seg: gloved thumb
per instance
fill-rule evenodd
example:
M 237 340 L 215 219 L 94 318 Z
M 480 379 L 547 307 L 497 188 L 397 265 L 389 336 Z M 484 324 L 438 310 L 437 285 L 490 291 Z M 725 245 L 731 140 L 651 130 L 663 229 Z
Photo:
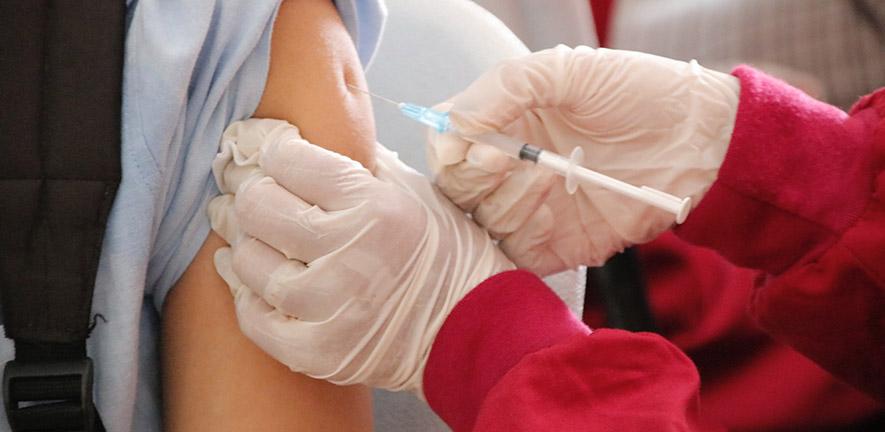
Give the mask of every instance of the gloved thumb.
M 520 268 L 526 269 L 543 276 L 565 269 L 566 265 L 549 246 L 549 242 L 553 234 L 555 219 L 551 209 L 543 203 L 528 219 L 523 226 L 515 232 L 503 238 L 499 245 L 504 253 Z
M 347 157 L 320 147 L 309 142 L 301 137 L 296 128 L 290 126 L 290 129 L 265 143 L 261 150 L 259 164 L 267 176 L 271 177 L 281 186 L 310 205 L 316 205 L 326 211 L 345 210 L 356 206 L 366 201 L 372 194 L 373 188 L 380 184 L 373 174 L 359 163 Z

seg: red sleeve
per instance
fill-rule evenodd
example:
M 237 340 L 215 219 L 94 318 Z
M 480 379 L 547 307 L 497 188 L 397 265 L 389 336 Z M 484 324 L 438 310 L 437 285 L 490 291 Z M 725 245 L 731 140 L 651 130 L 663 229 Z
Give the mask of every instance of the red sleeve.
M 494 431 L 517 430 L 548 431 L 578 430 L 591 431 L 681 431 L 702 430 L 698 420 L 698 375 L 691 361 L 668 341 L 654 334 L 606 330 L 593 332 L 577 319 L 537 276 L 523 271 L 511 271 L 494 276 L 475 288 L 455 307 L 436 337 L 424 374 L 424 392 L 430 406 L 456 431 Z
M 795 348 L 835 375 L 879 398 L 885 397 L 885 305 L 885 122 L 885 88 L 861 100 L 849 114 L 813 99 L 779 81 L 745 66 L 733 72 L 741 81 L 741 95 L 734 133 L 718 179 L 687 221 L 675 231 L 686 240 L 715 249 L 736 264 L 763 270 L 766 274 L 755 282 L 750 308 L 752 315 L 773 337 Z

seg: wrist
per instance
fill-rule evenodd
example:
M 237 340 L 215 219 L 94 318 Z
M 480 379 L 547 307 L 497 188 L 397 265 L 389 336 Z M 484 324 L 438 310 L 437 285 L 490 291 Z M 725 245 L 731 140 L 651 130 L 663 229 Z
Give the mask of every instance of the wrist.
M 734 130 L 740 98 L 740 80 L 734 76 L 701 67 L 692 61 L 688 67 L 701 69 L 697 72 L 699 85 L 690 90 L 695 94 L 687 109 L 695 114 L 689 116 L 687 121 L 692 131 L 689 148 L 684 150 L 691 153 L 694 160 L 689 167 L 700 167 L 699 171 L 690 169 L 684 172 L 677 189 L 685 189 L 679 196 L 692 198 L 692 209 L 696 208 L 717 178 L 721 167 L 725 159 Z
M 535 275 L 525 271 L 518 270 L 503 272 L 489 278 L 467 294 L 451 313 L 436 336 L 424 373 L 424 393 L 430 406 L 455 430 L 469 430 L 486 395 L 505 374 L 526 356 L 576 335 L 589 334 L 590 330 L 573 315 L 565 304 Z
M 842 231 L 855 220 L 866 204 L 871 174 L 869 161 L 870 145 L 843 111 L 813 99 L 784 83 L 748 67 L 738 67 L 734 73 L 741 81 L 740 103 L 731 142 L 716 181 L 685 223 L 676 229 L 677 234 L 694 243 L 715 249 L 736 264 L 778 274 L 805 255 L 826 246 L 833 233 Z

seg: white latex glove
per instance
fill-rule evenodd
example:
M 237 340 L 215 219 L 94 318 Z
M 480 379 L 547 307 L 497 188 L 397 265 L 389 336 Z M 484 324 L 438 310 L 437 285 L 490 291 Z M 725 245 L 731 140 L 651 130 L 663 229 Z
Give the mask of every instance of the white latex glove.
M 375 176 L 353 160 L 313 145 L 301 138 L 297 128 L 278 120 L 250 120 L 233 124 L 224 134 L 223 149 L 212 168 L 223 194 L 210 203 L 211 226 L 233 246 L 217 251 L 214 263 L 234 294 L 240 329 L 259 346 L 294 371 L 339 384 L 364 384 L 388 389 L 420 391 L 424 366 L 437 331 L 457 302 L 484 279 L 515 267 L 484 232 L 441 194 L 426 178 L 398 160 L 396 154 L 378 145 Z
M 707 69 L 698 65 L 636 52 L 561 46 L 500 63 L 441 108 L 451 108 L 451 119 L 459 132 L 469 135 L 496 130 L 568 157 L 575 146 L 584 147 L 585 166 L 637 186 L 646 185 L 680 197 L 691 197 L 695 206 L 715 179 L 729 143 L 738 105 L 739 83 L 735 77 Z M 442 191 L 500 240 L 502 248 L 518 266 L 546 275 L 581 264 L 598 265 L 628 245 L 648 241 L 674 225 L 673 215 L 599 187 L 582 185 L 574 196 L 566 193 L 563 179 L 527 162 L 512 160 L 496 149 L 482 144 L 472 145 L 452 135 L 431 135 L 427 160 Z

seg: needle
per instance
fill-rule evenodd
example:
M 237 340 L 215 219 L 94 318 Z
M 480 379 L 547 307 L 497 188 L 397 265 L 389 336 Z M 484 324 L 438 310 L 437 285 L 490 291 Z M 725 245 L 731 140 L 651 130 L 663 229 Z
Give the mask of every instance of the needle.
M 346 85 L 351 88 L 358 91 L 363 93 L 394 105 L 399 107 L 399 103 L 390 99 L 376 94 L 369 91 L 347 83 Z

